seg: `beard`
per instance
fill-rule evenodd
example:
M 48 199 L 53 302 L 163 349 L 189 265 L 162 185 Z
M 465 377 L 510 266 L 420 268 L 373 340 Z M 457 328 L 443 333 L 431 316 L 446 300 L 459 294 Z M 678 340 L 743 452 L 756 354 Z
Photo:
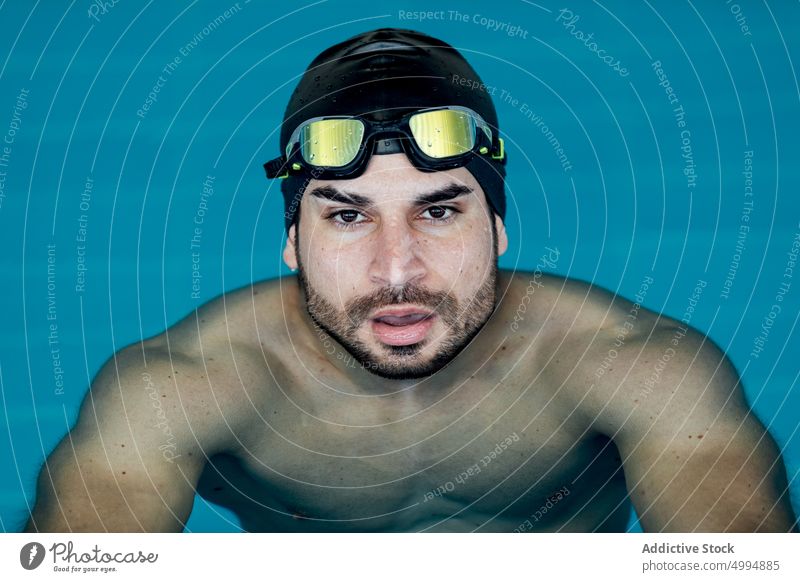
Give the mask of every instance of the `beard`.
M 479 288 L 467 301 L 459 302 L 452 293 L 432 290 L 413 283 L 402 287 L 385 287 L 350 300 L 340 309 L 319 294 L 309 283 L 298 251 L 297 258 L 299 283 L 305 296 L 308 314 L 316 325 L 333 338 L 366 370 L 383 378 L 401 380 L 427 377 L 442 369 L 462 351 L 484 326 L 494 311 L 497 293 L 496 286 L 498 275 L 497 247 L 495 243 L 494 258 L 488 270 L 487 276 Z M 384 307 L 408 303 L 425 307 L 434 313 L 446 326 L 440 344 L 433 355 L 427 358 L 422 355 L 427 339 L 415 344 L 399 346 L 381 344 L 378 354 L 358 338 L 358 330 L 369 321 L 369 315 Z

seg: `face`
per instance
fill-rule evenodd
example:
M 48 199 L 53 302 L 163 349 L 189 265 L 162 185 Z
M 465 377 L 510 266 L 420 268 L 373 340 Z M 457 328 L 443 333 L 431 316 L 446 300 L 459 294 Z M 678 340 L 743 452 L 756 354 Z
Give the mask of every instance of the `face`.
M 292 226 L 283 258 L 289 267 L 297 268 L 310 317 L 359 361 L 364 368 L 384 378 L 399 379 L 417 378 L 433 374 L 454 358 L 478 332 L 491 315 L 496 300 L 497 257 L 507 249 L 506 233 L 501 220 L 490 211 L 482 189 L 465 168 L 436 172 L 421 172 L 412 166 L 404 154 L 374 155 L 365 173 L 353 180 L 311 180 L 301 201 L 299 228 Z

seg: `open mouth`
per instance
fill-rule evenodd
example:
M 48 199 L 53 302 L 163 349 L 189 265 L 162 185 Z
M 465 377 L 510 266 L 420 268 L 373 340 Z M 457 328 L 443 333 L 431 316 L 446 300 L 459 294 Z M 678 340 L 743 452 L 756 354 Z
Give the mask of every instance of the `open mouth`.
M 415 308 L 406 308 L 381 311 L 370 320 L 373 333 L 378 340 L 388 345 L 401 346 L 418 343 L 425 338 L 436 316 L 432 313 Z

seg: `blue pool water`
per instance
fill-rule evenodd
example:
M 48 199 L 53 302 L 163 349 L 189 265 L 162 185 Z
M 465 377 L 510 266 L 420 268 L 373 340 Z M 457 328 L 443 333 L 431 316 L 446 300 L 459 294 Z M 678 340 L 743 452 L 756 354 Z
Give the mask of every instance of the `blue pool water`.
M 307 63 L 323 48 L 369 28 L 396 26 L 420 29 L 459 47 L 493 90 L 509 157 L 509 252 L 500 260 L 503 268 L 532 269 L 545 246 L 558 247 L 561 257 L 554 270 L 632 297 L 646 275 L 654 278 L 644 306 L 680 319 L 699 280 L 706 283 L 690 322 L 725 349 L 742 376 L 748 400 L 783 449 L 795 507 L 800 509 L 800 395 L 797 360 L 800 277 L 792 261 L 800 225 L 798 146 L 800 102 L 797 74 L 800 5 L 795 2 L 736 3 L 723 1 L 563 3 L 515 1 L 492 3 L 247 2 L 229 2 L 68 4 L 5 2 L 0 7 L 0 155 L 0 330 L 0 530 L 18 530 L 33 498 L 35 476 L 45 456 L 74 421 L 78 406 L 96 370 L 119 348 L 158 333 L 222 291 L 281 274 L 282 199 L 264 179 L 260 164 L 278 153 L 277 129 L 291 89 Z M 238 531 L 234 516 L 199 499 L 188 526 L 191 531 Z M 203 219 L 200 296 L 192 297 L 192 237 L 199 213 Z M 205 209 L 200 206 L 202 186 L 212 176 L 214 192 Z M 418 11 L 434 11 L 424 21 Z

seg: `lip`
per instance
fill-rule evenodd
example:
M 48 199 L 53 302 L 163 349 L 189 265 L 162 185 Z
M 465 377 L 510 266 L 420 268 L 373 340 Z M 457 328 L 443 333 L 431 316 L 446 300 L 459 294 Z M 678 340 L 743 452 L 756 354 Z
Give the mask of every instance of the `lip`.
M 428 310 L 414 307 L 402 307 L 404 308 L 385 309 L 378 312 L 371 318 L 371 325 L 373 333 L 378 340 L 385 344 L 399 346 L 414 344 L 424 340 L 434 321 L 435 315 Z M 411 323 L 407 325 L 391 324 L 380 320 L 380 318 L 413 316 L 411 315 L 419 315 L 421 319 L 413 318 Z
M 377 312 L 370 318 L 373 320 L 387 316 L 393 316 L 400 317 L 413 314 L 423 314 L 427 316 L 430 316 L 434 314 L 429 310 L 410 306 L 409 307 L 395 308 L 388 308 Z

